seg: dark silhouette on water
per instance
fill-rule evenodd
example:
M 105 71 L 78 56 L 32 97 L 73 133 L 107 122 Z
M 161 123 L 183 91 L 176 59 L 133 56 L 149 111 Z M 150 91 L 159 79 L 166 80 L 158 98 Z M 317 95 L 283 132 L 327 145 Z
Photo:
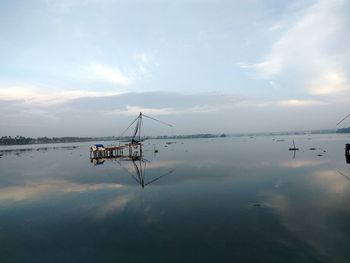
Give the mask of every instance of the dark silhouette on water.
M 293 151 L 294 152 L 293 155 L 293 159 L 295 159 L 296 151 L 297 151 L 300 149 L 295 147 L 295 143 L 293 139 L 293 145 L 294 147 L 293 148 L 289 148 L 289 151 Z
M 162 178 L 174 172 L 174 170 L 171 170 L 155 178 L 148 181 L 146 179 L 146 173 L 147 163 L 151 162 L 144 158 L 140 155 L 134 155 L 132 156 L 114 156 L 99 158 L 101 157 L 94 158 L 90 158 L 91 164 L 92 162 L 95 166 L 104 164 L 106 160 L 112 161 L 116 161 L 124 171 L 131 175 L 132 178 L 143 188 L 148 185 L 149 185 Z M 133 166 L 134 170 L 135 173 L 132 173 L 122 165 L 127 162 L 131 162 Z
M 293 148 L 289 148 L 289 151 L 296 151 L 300 149 L 298 148 L 296 148 L 294 140 L 293 141 Z
M 173 127 L 173 125 L 167 123 L 156 119 L 152 117 L 145 115 L 140 112 L 138 116 L 122 133 L 118 138 L 119 142 L 118 146 L 114 145 L 105 147 L 101 144 L 96 144 L 90 147 L 90 158 L 111 158 L 109 157 L 115 158 L 124 157 L 131 158 L 136 155 L 142 157 L 143 146 L 143 142 L 146 138 L 144 132 L 143 121 L 143 117 L 145 117 L 158 122 L 169 127 Z M 122 137 L 135 122 L 136 124 L 131 139 L 125 143 L 125 140 L 121 140 Z M 122 146 L 121 142 L 124 142 Z
M 350 144 L 346 144 L 345 147 L 345 153 L 346 163 L 349 164 L 350 164 Z
M 148 181 L 146 179 L 146 173 L 147 163 L 151 163 L 148 160 L 142 157 L 135 157 L 130 159 L 126 158 L 107 158 L 104 160 L 115 160 L 119 164 L 121 168 L 125 171 L 143 188 L 146 186 L 151 184 L 160 179 L 174 172 L 174 170 L 171 170 L 159 176 Z M 123 166 L 123 163 L 128 161 L 132 163 L 134 170 L 135 173 L 132 173 L 127 169 Z
M 140 112 L 138 116 L 122 133 L 119 137 L 120 138 L 125 134 L 132 125 L 136 122 L 136 124 L 134 130 L 130 143 L 132 144 L 141 142 L 145 139 L 143 123 L 143 117 L 150 119 L 167 126 L 170 127 L 174 127 L 174 126 L 170 124 L 152 117 L 151 117 Z
M 137 160 L 132 160 L 132 163 L 134 167 L 137 177 L 136 177 L 126 169 L 126 170 L 139 185 L 143 188 L 148 185 L 149 185 L 162 178 L 172 173 L 173 173 L 174 170 L 171 170 L 151 180 L 147 181 L 146 180 L 146 166 L 149 161 L 145 160 L 147 159 L 141 158 Z M 122 165 L 119 161 L 118 163 L 122 166 Z
M 350 164 L 350 155 L 346 155 L 345 158 L 347 164 Z

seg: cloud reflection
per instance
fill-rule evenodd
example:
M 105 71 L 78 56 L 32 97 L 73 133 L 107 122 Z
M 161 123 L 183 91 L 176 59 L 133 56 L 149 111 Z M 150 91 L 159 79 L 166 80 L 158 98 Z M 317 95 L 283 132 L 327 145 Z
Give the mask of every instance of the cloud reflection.
M 267 193 L 265 201 L 278 215 L 284 226 L 296 236 L 311 246 L 325 259 L 331 257 L 337 260 L 333 262 L 347 262 L 348 255 L 343 249 L 339 247 L 339 243 L 347 240 L 348 231 L 346 230 L 348 226 L 347 222 L 343 222 L 344 218 L 348 218 L 348 203 L 350 192 L 350 185 L 346 179 L 335 170 L 314 170 L 309 173 L 303 174 L 292 180 L 287 180 L 284 184 L 282 189 L 278 189 Z M 313 161 L 290 166 L 291 168 L 315 165 Z
M 280 164 L 280 166 L 288 168 L 294 168 L 311 167 L 318 166 L 320 165 L 329 162 L 326 160 L 288 160 L 286 161 L 282 161 Z
M 118 212 L 121 212 L 128 203 L 135 198 L 133 194 L 128 194 L 119 196 L 104 204 L 103 203 L 101 207 L 95 208 L 97 209 L 96 214 L 95 214 L 98 219 L 100 219 L 104 218 L 110 214 Z
M 36 199 L 56 193 L 75 193 L 91 191 L 95 191 L 105 189 L 118 189 L 124 186 L 120 184 L 108 184 L 104 183 L 100 184 L 81 184 L 64 180 L 45 180 L 36 183 L 28 184 L 21 186 L 12 186 L 8 187 L 0 188 L 0 201 L 20 201 Z

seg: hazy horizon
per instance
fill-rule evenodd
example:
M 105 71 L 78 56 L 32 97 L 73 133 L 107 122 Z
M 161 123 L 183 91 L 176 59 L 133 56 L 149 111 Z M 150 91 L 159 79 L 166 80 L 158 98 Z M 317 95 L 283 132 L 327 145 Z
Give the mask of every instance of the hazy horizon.
M 214 133 L 248 133 L 326 129 L 337 128 L 336 123 L 349 112 L 350 51 L 348 29 L 350 22 L 350 2 L 345 0 L 267 1 L 222 1 L 218 0 L 196 1 L 162 1 L 62 0 L 12 1 L 0 1 L 0 113 L 1 123 L 0 136 L 11 135 L 60 137 L 65 136 L 118 136 L 140 111 L 172 124 L 176 127 L 171 130 L 148 121 L 145 126 L 146 135 Z M 350 126 L 349 119 L 340 126 Z

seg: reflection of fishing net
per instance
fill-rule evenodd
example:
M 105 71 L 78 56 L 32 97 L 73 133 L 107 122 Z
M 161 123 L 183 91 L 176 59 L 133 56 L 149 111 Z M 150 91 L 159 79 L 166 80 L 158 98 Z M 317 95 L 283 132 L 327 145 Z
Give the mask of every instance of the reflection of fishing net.
M 121 163 L 126 160 L 121 160 L 117 161 L 121 168 L 127 172 L 142 188 L 153 183 L 158 180 L 172 173 L 175 170 L 171 170 L 163 174 L 159 175 L 152 179 L 150 177 L 150 180 L 146 180 L 146 165 L 149 161 L 143 158 L 138 158 L 140 159 L 131 159 L 131 165 L 133 167 L 126 167 Z M 130 171 L 134 170 L 134 172 Z

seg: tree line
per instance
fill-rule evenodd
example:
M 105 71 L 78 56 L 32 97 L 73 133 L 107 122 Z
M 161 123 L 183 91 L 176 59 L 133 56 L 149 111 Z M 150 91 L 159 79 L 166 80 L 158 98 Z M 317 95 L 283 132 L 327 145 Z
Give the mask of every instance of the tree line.
M 9 136 L 4 136 L 0 137 L 0 145 L 16 145 L 37 144 L 58 143 L 59 143 L 82 142 L 95 140 L 97 138 L 83 137 L 51 137 L 53 138 L 46 137 L 30 138 L 32 137 L 17 136 L 13 137 Z

